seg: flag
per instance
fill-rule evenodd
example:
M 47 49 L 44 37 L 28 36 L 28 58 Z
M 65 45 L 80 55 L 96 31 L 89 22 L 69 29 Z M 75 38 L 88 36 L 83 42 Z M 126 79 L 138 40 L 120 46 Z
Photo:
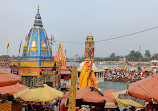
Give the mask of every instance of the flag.
M 94 47 L 91 52 L 91 56 L 94 52 Z
M 7 50 L 9 47 L 9 43 L 8 41 Z
M 47 34 L 46 37 L 44 41 L 45 45 L 46 44 L 47 38 Z
M 25 41 L 27 41 L 27 34 L 25 37 Z
M 22 41 L 21 41 L 19 49 L 19 55 L 20 53 L 22 43 Z

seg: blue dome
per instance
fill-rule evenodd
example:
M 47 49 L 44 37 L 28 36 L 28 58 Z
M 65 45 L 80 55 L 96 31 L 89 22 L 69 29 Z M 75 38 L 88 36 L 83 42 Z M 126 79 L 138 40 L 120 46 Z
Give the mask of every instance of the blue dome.
M 52 52 L 51 45 L 49 41 L 47 36 L 46 31 L 43 27 L 41 17 L 39 13 L 39 9 L 38 7 L 38 11 L 35 17 L 34 26 L 35 27 L 31 28 L 27 36 L 26 37 L 25 41 L 26 41 L 23 52 L 23 58 L 30 58 L 28 59 L 33 58 L 31 59 L 35 58 L 38 59 L 43 58 L 48 59 L 52 59 Z

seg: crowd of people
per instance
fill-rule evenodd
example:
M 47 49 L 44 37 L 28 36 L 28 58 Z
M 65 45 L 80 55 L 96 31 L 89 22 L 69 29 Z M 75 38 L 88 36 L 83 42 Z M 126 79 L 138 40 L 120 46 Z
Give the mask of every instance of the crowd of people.
M 25 111 L 59 111 L 59 102 L 60 104 L 59 100 L 52 100 L 54 101 L 44 102 L 25 102 L 24 101 L 22 110 Z
M 128 82 L 134 82 L 140 80 L 149 76 L 150 75 L 152 75 L 152 72 L 146 71 L 145 72 L 141 71 L 134 70 L 124 69 L 117 70 L 113 68 L 106 70 L 105 71 L 104 79 L 108 81 L 113 81 Z

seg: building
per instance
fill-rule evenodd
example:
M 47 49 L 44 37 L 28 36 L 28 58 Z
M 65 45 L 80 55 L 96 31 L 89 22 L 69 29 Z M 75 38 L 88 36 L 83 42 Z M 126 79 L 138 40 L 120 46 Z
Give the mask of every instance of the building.
M 74 62 L 78 62 L 78 55 L 76 53 L 75 57 Z
M 66 88 L 66 87 L 71 85 L 71 74 L 70 70 L 72 69 L 68 68 L 67 67 L 66 56 L 65 55 L 62 49 L 63 49 L 63 42 L 59 47 L 59 48 L 54 58 L 54 61 L 57 61 L 62 62 L 62 65 L 60 69 L 61 69 L 61 88 Z
M 85 60 L 87 58 L 94 59 L 94 52 L 93 54 L 94 50 L 94 46 L 93 35 L 91 34 L 89 34 L 86 39 L 85 44 Z
M 83 67 L 86 62 L 86 59 L 91 60 L 89 61 L 94 60 L 94 46 L 93 35 L 91 34 L 89 34 L 86 39 L 85 44 L 85 61 L 79 64 L 79 67 L 77 69 L 78 74 L 77 78 L 79 82 L 80 75 L 82 71 L 84 68 Z M 104 70 L 96 66 L 94 62 L 93 61 L 92 68 L 95 75 L 95 77 L 98 83 L 101 82 L 105 81 L 104 80 Z
M 15 60 L 11 61 L 12 66 L 11 67 L 11 72 L 18 75 L 22 76 L 22 84 L 29 86 L 33 86 L 34 85 L 38 82 L 40 81 L 44 83 L 46 83 L 50 86 L 56 87 L 55 86 L 59 87 L 60 83 L 60 66 L 62 65 L 61 62 L 54 61 L 52 57 L 52 50 L 51 45 L 48 38 L 46 31 L 43 27 L 43 26 L 40 13 L 39 12 L 39 7 L 36 15 L 35 18 L 33 26 L 30 30 L 28 34 L 25 39 L 25 43 L 24 45 L 22 59 Z
M 158 60 L 152 60 L 151 63 L 151 67 L 153 71 L 154 74 L 157 74 L 158 66 Z
M 4 58 L 0 58 L 0 66 L 9 67 L 10 67 L 10 63 L 11 59 L 6 57 Z

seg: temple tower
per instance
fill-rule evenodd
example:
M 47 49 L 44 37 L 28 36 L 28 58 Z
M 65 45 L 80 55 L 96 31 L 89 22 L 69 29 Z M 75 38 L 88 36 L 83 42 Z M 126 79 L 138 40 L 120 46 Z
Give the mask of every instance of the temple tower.
M 24 45 L 22 59 L 14 60 L 11 61 L 11 73 L 18 74 L 16 75 L 22 76 L 22 84 L 26 85 L 30 87 L 31 87 L 40 82 L 47 84 L 50 86 L 55 87 L 59 87 L 61 82 L 60 79 L 61 77 L 60 72 L 61 72 L 60 68 L 62 64 L 60 61 L 54 61 L 52 58 L 52 52 L 51 45 L 48 38 L 46 31 L 43 27 L 43 26 L 40 13 L 39 12 L 39 5 L 38 8 L 35 18 L 33 26 L 25 38 L 25 43 Z
M 23 51 L 23 58 L 28 59 L 52 59 L 52 51 L 50 43 L 48 39 L 46 31 L 43 27 L 42 21 L 41 18 L 39 11 L 39 7 L 38 5 L 38 10 L 36 15 L 35 18 L 33 26 L 30 30 L 28 34 L 25 39 L 25 43 Z
M 85 44 L 85 60 L 87 58 L 94 59 L 94 53 L 91 52 L 94 50 L 94 46 L 93 35 L 91 34 L 89 34 L 86 39 Z

